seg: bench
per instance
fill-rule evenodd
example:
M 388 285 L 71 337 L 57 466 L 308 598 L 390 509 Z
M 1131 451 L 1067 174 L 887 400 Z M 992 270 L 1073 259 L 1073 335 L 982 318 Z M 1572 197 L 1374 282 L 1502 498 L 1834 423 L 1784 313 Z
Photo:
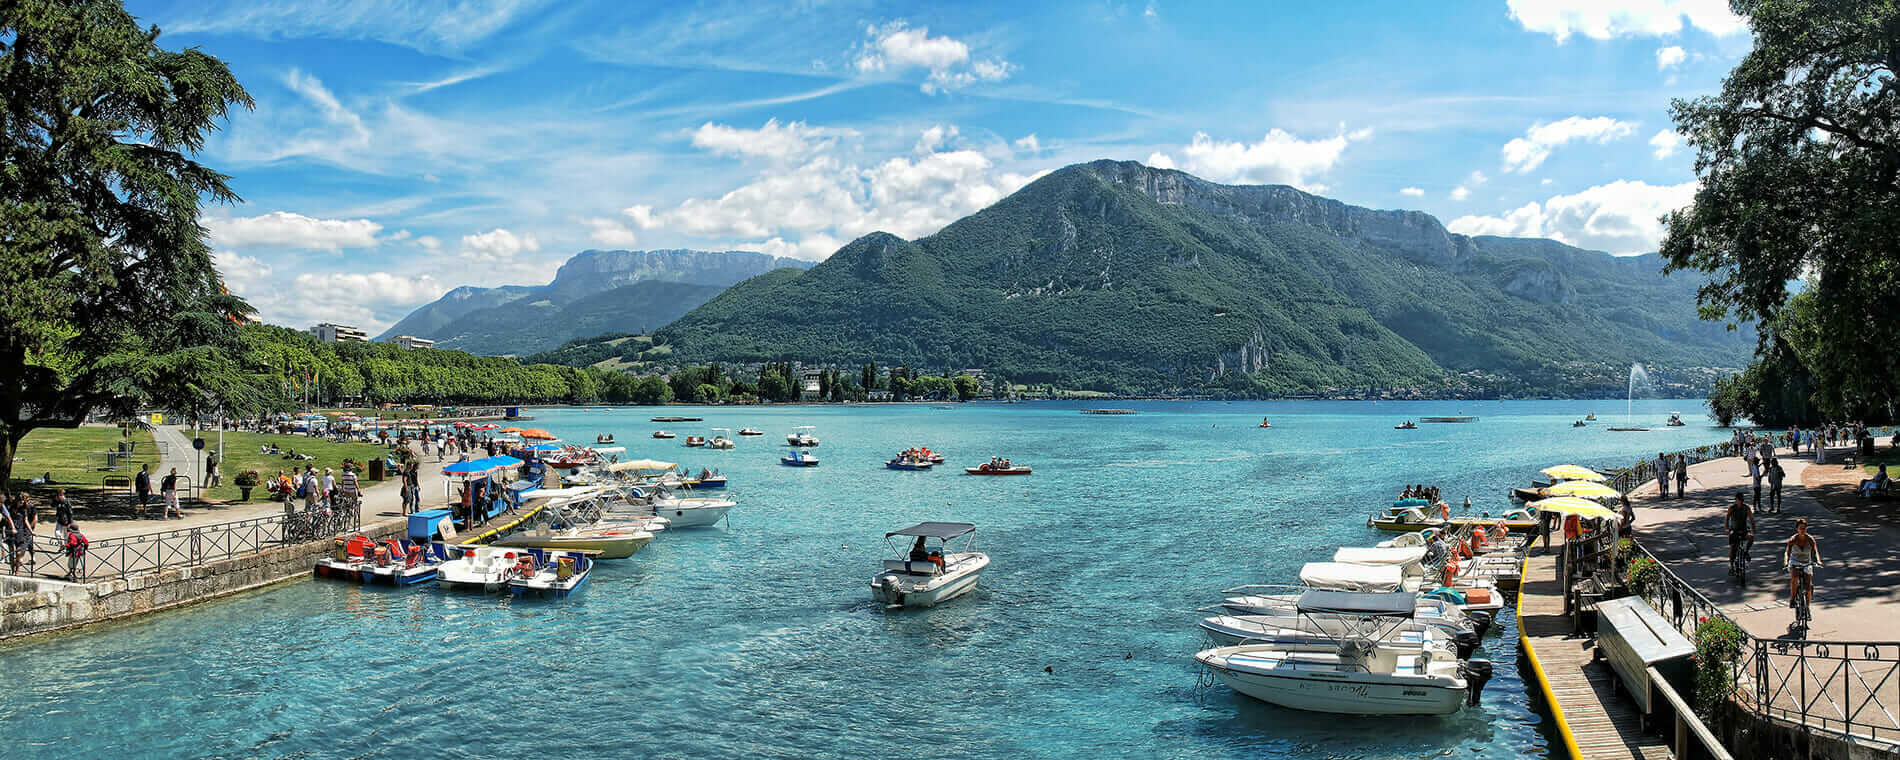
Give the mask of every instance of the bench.
M 1660 674 L 1670 683 L 1688 688 L 1693 686 L 1692 656 L 1696 648 L 1684 635 L 1639 597 L 1631 596 L 1597 602 L 1595 610 L 1598 618 L 1596 649 L 1602 655 L 1646 716 L 1652 712 L 1657 693 L 1652 674 Z
M 101 478 L 101 486 L 108 489 L 125 489 L 129 492 L 132 487 L 132 479 L 123 475 L 109 475 Z

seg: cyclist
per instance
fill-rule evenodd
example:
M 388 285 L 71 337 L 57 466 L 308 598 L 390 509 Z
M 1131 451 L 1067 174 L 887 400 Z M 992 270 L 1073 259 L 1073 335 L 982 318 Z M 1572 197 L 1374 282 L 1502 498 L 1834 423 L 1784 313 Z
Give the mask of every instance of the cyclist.
M 1784 557 L 1790 572 L 1790 605 L 1794 605 L 1798 594 L 1802 602 L 1811 602 L 1813 569 L 1822 563 L 1817 540 L 1808 533 L 1805 517 L 1795 520 L 1795 533 L 1785 544 Z
M 1729 559 L 1732 572 L 1737 566 L 1738 557 L 1745 559 L 1748 544 L 1752 544 L 1755 522 L 1755 516 L 1742 492 L 1734 494 L 1734 499 L 1725 516 L 1725 525 L 1728 533 Z

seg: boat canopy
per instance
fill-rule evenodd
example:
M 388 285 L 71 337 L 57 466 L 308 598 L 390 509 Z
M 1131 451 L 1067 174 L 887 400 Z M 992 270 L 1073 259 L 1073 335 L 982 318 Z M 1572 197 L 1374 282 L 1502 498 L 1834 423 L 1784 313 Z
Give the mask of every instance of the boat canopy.
M 1386 548 L 1343 547 L 1336 550 L 1332 560 L 1336 563 L 1347 563 L 1365 565 L 1388 565 L 1403 566 L 1414 565 L 1422 562 L 1427 552 L 1424 546 L 1408 547 L 1395 547 Z
M 677 464 L 649 459 L 639 459 L 620 462 L 609 465 L 608 469 L 613 472 L 640 471 L 649 471 L 653 472 L 673 470 Z
M 1303 614 L 1339 614 L 1410 618 L 1414 615 L 1417 604 L 1417 595 L 1409 592 L 1384 592 L 1380 593 L 1321 590 L 1310 590 L 1303 593 L 1297 601 L 1297 611 Z
M 523 464 L 522 460 L 508 456 L 495 456 L 464 462 L 457 462 L 444 467 L 442 471 L 444 475 L 482 475 L 502 470 L 518 468 Z
M 887 533 L 886 538 L 897 536 L 925 537 L 946 540 L 973 532 L 975 528 L 974 524 L 967 523 L 945 522 L 923 522 L 916 525 L 900 530 Z
M 525 450 L 532 452 L 544 452 L 561 451 L 564 447 L 558 444 L 550 443 L 542 443 L 526 446 Z
M 597 446 L 590 449 L 597 454 L 618 454 L 627 452 L 625 446 L 613 446 L 601 447 Z
M 537 488 L 521 492 L 521 498 L 528 499 L 550 498 L 555 499 L 572 499 L 597 493 L 600 489 L 593 486 L 579 486 L 564 488 Z
M 1403 582 L 1403 569 L 1395 565 L 1366 565 L 1331 562 L 1314 562 L 1303 565 L 1299 577 L 1303 584 L 1314 587 L 1337 590 L 1386 592 L 1399 590 Z

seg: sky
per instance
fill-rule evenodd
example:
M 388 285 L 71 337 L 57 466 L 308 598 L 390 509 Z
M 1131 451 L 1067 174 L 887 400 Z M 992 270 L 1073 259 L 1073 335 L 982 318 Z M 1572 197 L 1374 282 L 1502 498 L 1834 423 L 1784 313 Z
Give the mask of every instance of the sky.
M 838 1 L 668 3 L 518 0 L 195 0 L 129 1 L 131 13 L 162 30 L 161 46 L 196 46 L 226 61 L 256 101 L 255 110 L 234 112 L 199 158 L 230 177 L 243 203 L 207 207 L 203 219 L 227 282 L 270 322 L 299 327 L 330 320 L 378 331 L 458 285 L 545 284 L 568 257 L 586 248 L 751 250 L 815 260 L 874 230 L 921 238 L 1062 166 L 1103 158 L 1141 161 L 1229 184 L 1286 184 L 1363 207 L 1428 211 L 1457 233 L 1547 237 L 1612 254 L 1653 251 L 1662 232 L 1656 218 L 1694 195 L 1693 153 L 1671 130 L 1670 100 L 1711 94 L 1753 41 L 1723 0 L 1499 0 L 1324 3 L 1046 2 L 891 3 Z

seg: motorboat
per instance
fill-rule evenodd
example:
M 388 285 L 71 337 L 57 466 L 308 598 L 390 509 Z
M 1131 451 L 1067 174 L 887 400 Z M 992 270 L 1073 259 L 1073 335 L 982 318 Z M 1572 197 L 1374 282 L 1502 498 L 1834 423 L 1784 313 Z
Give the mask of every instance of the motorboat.
M 1404 592 L 1384 593 L 1364 593 L 1329 591 L 1305 591 L 1296 596 L 1292 610 L 1275 614 L 1233 614 L 1220 605 L 1203 610 L 1218 613 L 1201 619 L 1200 628 L 1218 645 L 1254 643 L 1304 644 L 1348 636 L 1356 632 L 1356 617 L 1365 609 L 1411 608 L 1414 612 L 1412 616 L 1384 631 L 1379 641 L 1436 650 L 1459 659 L 1468 659 L 1481 643 L 1481 634 L 1465 622 L 1453 622 L 1444 618 L 1419 619 L 1416 615 L 1418 595 Z M 1328 612 L 1313 612 L 1311 599 L 1322 595 L 1332 598 Z
M 599 559 L 622 559 L 630 557 L 653 540 L 654 534 L 637 525 L 608 522 L 569 526 L 551 520 L 542 522 L 532 529 L 515 533 L 493 541 L 494 546 L 552 550 L 587 550 L 597 553 Z
M 1595 414 L 1589 413 L 1583 418 L 1587 421 L 1595 421 L 1597 418 Z
M 787 435 L 787 445 L 793 447 L 804 448 L 817 447 L 821 441 L 814 435 L 815 426 L 800 426 L 795 428 L 793 433 Z
M 1268 418 L 1264 417 L 1258 426 L 1260 428 L 1271 428 L 1272 426 Z
M 704 447 L 707 443 L 706 438 L 696 435 L 690 435 L 684 440 L 684 445 L 690 447 Z
M 1448 416 L 1428 416 L 1420 417 L 1418 421 L 1422 423 L 1471 423 L 1479 421 L 1480 417 L 1473 415 L 1450 415 Z
M 1298 575 L 1301 583 L 1314 589 L 1365 592 L 1434 592 L 1440 588 L 1440 577 L 1433 577 L 1428 569 L 1398 564 L 1362 564 L 1335 561 L 1306 563 Z M 1448 587 L 1463 598 L 1458 603 L 1461 609 L 1494 612 L 1503 607 L 1503 598 L 1495 584 L 1485 579 L 1454 576 Z
M 675 416 L 656 416 L 649 419 L 651 422 L 662 423 L 699 422 L 704 418 L 697 417 Z
M 1243 617 L 1256 616 L 1284 617 L 1298 614 L 1298 603 L 1305 593 L 1316 589 L 1294 585 L 1248 585 L 1223 590 L 1225 597 L 1218 607 L 1224 614 Z M 1413 620 L 1441 628 L 1454 635 L 1467 631 L 1481 639 L 1489 632 L 1493 617 L 1491 613 L 1480 610 L 1467 611 L 1454 602 L 1440 597 L 1413 594 Z
M 333 552 L 315 562 L 313 572 L 316 577 L 357 581 L 361 580 L 360 569 L 370 561 L 376 546 L 376 541 L 365 536 L 357 535 L 347 539 L 336 537 Z
M 638 516 L 650 515 L 667 519 L 669 527 L 677 529 L 713 526 L 727 517 L 729 512 L 738 503 L 729 499 L 706 497 L 674 497 L 671 492 L 660 486 L 638 486 L 624 489 L 625 501 L 606 504 L 603 519 L 618 519 L 624 515 Z
M 676 434 L 672 432 L 664 430 L 657 430 L 652 434 L 652 438 L 657 439 L 672 439 L 676 437 Z
M 596 444 L 610 444 L 615 443 L 614 434 L 600 434 L 596 436 Z
M 780 457 L 781 465 L 800 467 L 808 467 L 817 466 L 820 462 L 819 458 L 811 455 L 809 451 L 801 450 Z
M 474 591 L 493 593 L 505 590 L 508 570 L 515 565 L 517 557 L 527 550 L 510 547 L 478 546 L 462 546 L 455 549 L 458 555 L 440 564 L 437 569 L 438 587 L 448 590 Z
M 701 474 L 695 477 L 686 479 L 681 482 L 683 487 L 706 490 L 711 489 L 724 489 L 728 483 L 728 477 L 717 471 L 708 471 L 702 470 Z
M 965 467 L 965 473 L 972 475 L 1000 476 L 1011 475 L 1027 475 L 1032 474 L 1032 468 L 1026 465 L 1016 465 L 1006 458 L 993 457 L 990 461 L 974 467 Z
M 924 522 L 884 535 L 895 558 L 882 560 L 882 568 L 869 582 L 874 600 L 890 607 L 922 608 L 934 606 L 966 593 L 977 585 L 980 574 L 990 563 L 988 555 L 974 551 L 974 525 L 969 523 L 939 522 Z M 916 538 L 907 551 L 892 540 L 898 537 Z M 952 551 L 952 542 L 962 538 L 962 551 Z
M 1575 421 L 1574 420 L 1572 427 L 1577 428 L 1586 427 L 1588 423 L 1584 420 L 1580 419 Z
M 1410 507 L 1393 514 L 1374 513 L 1367 521 L 1368 527 L 1389 531 L 1409 532 L 1432 528 L 1457 529 L 1468 526 L 1491 526 L 1501 522 L 1508 532 L 1529 532 L 1537 527 L 1535 516 L 1527 509 L 1508 509 L 1501 518 L 1484 515 L 1455 515 L 1445 518 L 1429 515 L 1420 507 Z
M 1674 427 L 1679 427 L 1687 425 L 1681 418 L 1679 412 L 1672 412 L 1665 426 Z
M 1247 644 L 1212 648 L 1196 653 L 1196 660 L 1239 693 L 1288 708 L 1343 714 L 1390 715 L 1438 715 L 1454 713 L 1466 705 L 1475 705 L 1493 670 L 1487 660 L 1462 661 L 1437 649 L 1386 640 L 1389 631 L 1410 622 L 1414 607 L 1398 594 L 1382 605 L 1358 594 L 1343 602 L 1327 591 L 1305 593 L 1297 606 L 1300 616 L 1329 615 L 1339 621 L 1336 634 L 1317 630 L 1312 641 Z
M 917 471 L 926 471 L 933 467 L 933 463 L 926 459 L 914 458 L 908 455 L 901 454 L 896 457 L 885 462 L 886 468 L 894 470 Z
M 1394 425 L 1394 429 L 1401 430 L 1414 430 L 1418 428 L 1417 424 L 1411 420 L 1407 420 L 1398 425 Z
M 706 444 L 709 449 L 729 450 L 735 448 L 736 444 L 729 436 L 722 434 L 715 434 Z M 727 428 L 714 428 L 715 433 L 730 432 Z
M 764 435 L 762 431 L 750 428 L 742 428 L 737 434 L 741 436 L 760 436 Z
M 435 579 L 440 565 L 448 560 L 447 548 L 441 543 L 425 543 L 403 540 L 386 540 L 378 544 L 369 561 L 359 568 L 361 581 L 368 584 L 406 586 Z
M 547 551 L 539 549 L 527 549 L 525 553 L 517 556 L 516 563 L 508 571 L 507 586 L 512 596 L 548 599 L 566 598 L 584 585 L 591 571 L 595 553 L 590 551 Z

